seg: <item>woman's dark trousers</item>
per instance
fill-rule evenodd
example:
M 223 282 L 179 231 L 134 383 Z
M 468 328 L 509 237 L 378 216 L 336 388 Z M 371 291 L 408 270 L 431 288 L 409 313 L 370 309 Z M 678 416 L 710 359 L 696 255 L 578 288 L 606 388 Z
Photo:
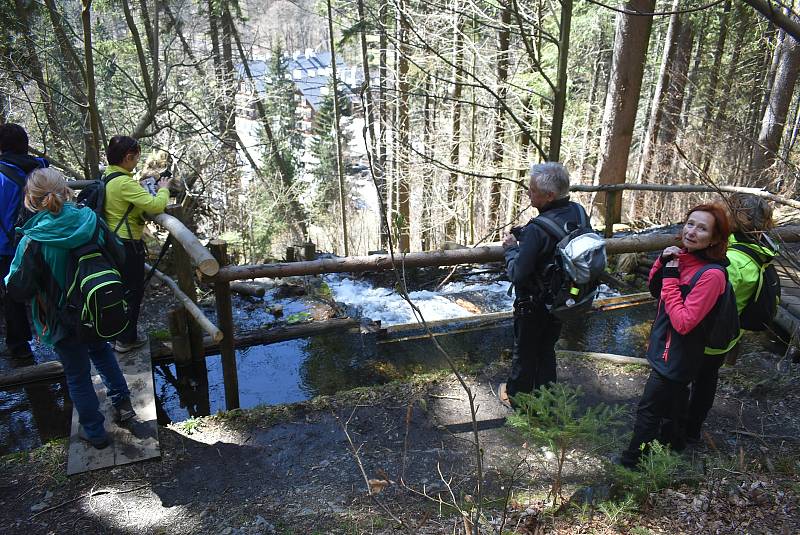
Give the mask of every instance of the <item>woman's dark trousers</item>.
M 528 302 L 522 302 L 518 300 L 514 306 L 514 342 L 512 367 L 507 383 L 507 391 L 510 397 L 520 392 L 531 393 L 535 388 L 555 382 L 557 378 L 556 373 L 555 345 L 560 335 L 562 323 L 548 312 L 544 305 L 539 305 Z
M 630 468 L 635 468 L 642 453 L 640 446 L 657 439 L 664 444 L 669 444 L 675 449 L 682 449 L 685 445 L 685 435 L 682 429 L 688 402 L 688 387 L 686 383 L 670 380 L 652 369 L 637 409 L 632 439 L 628 448 L 622 453 L 621 464 Z
M 124 245 L 126 257 L 121 270 L 121 278 L 126 287 L 126 297 L 129 309 L 129 324 L 127 329 L 116 338 L 123 343 L 134 343 L 137 339 L 137 329 L 139 313 L 144 291 L 144 273 L 145 251 L 144 243 L 140 240 L 122 240 Z
M 686 426 L 686 435 L 689 440 L 699 441 L 702 426 L 714 402 L 718 381 L 719 369 L 725 361 L 726 355 L 703 355 L 701 367 L 696 377 L 692 382 Z

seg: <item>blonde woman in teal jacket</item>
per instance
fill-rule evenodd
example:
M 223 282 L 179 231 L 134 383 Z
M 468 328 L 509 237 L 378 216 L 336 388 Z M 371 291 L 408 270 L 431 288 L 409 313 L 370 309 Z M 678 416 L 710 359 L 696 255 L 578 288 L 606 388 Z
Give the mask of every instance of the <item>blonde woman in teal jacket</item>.
M 745 307 L 753 298 L 761 276 L 761 266 L 746 253 L 736 249 L 734 246 L 744 246 L 758 255 L 765 262 L 771 261 L 778 253 L 769 244 L 765 243 L 764 232 L 773 228 L 772 209 L 764 199 L 748 194 L 733 194 L 728 201 L 734 231 L 729 238 L 727 257 L 730 263 L 727 267 L 728 276 L 736 297 L 737 308 L 740 315 Z M 702 425 L 713 404 L 717 388 L 719 368 L 726 362 L 730 365 L 734 364 L 739 351 L 739 341 L 745 330 L 740 330 L 739 335 L 723 351 L 707 348 L 699 374 L 692 383 L 686 425 L 686 437 L 689 442 L 699 442 Z

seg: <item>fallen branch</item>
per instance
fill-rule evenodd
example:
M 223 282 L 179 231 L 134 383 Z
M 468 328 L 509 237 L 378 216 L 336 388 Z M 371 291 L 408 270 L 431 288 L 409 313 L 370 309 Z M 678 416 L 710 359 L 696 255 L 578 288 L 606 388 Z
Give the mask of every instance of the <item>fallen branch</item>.
M 149 485 L 145 484 L 134 488 L 125 490 L 105 489 L 94 491 L 84 494 L 38 512 L 30 516 L 29 521 L 38 516 L 54 510 L 79 500 L 86 498 L 90 499 L 96 496 L 107 494 L 123 494 L 137 491 L 148 487 Z
M 192 317 L 200 326 L 203 330 L 209 334 L 214 342 L 219 342 L 223 337 L 222 331 L 215 326 L 204 314 L 200 308 L 180 289 L 175 281 L 161 272 L 152 268 L 145 262 L 145 269 L 149 271 L 152 270 L 155 277 L 162 281 L 172 290 L 174 294 Z
M 730 429 L 729 432 L 740 435 L 747 436 L 759 439 L 763 441 L 765 439 L 784 440 L 789 441 L 796 442 L 800 441 L 800 437 L 783 435 L 774 435 L 760 434 L 744 430 L 738 429 Z

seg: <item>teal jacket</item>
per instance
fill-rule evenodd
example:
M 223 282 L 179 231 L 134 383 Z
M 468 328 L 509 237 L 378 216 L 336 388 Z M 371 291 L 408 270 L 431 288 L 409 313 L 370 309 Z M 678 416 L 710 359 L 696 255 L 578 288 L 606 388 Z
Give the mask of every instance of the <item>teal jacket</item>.
M 778 253 L 767 246 L 752 241 L 742 234 L 734 232 L 729 239 L 727 257 L 730 263 L 727 267 L 728 277 L 735 293 L 737 308 L 739 315 L 754 296 L 761 274 L 760 265 L 745 253 L 732 248 L 733 245 L 743 245 L 760 255 L 766 260 L 772 260 Z M 726 349 L 720 350 L 706 349 L 705 354 L 721 354 L 730 351 L 739 341 L 744 333 L 744 329 L 740 329 L 739 334 L 729 345 Z
M 99 222 L 95 213 L 90 208 L 78 207 L 72 203 L 65 203 L 60 213 L 54 214 L 46 210 L 36 213 L 22 228 L 23 237 L 18 246 L 8 274 L 5 279 L 7 290 L 11 297 L 20 302 L 31 300 L 34 326 L 42 342 L 52 346 L 71 335 L 59 319 L 59 313 L 65 302 L 66 277 L 71 249 L 83 245 L 91 240 L 98 224 L 105 230 L 99 234 L 99 241 L 102 245 L 106 240 L 107 228 Z

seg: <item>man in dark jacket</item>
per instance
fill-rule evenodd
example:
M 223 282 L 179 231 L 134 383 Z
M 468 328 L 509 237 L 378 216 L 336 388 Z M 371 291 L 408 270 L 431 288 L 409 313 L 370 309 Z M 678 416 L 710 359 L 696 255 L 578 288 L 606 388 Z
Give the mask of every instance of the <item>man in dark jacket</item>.
M 28 155 L 28 137 L 26 131 L 19 125 L 11 123 L 0 125 L 0 280 L 7 275 L 16 250 L 15 227 L 17 226 L 22 205 L 23 191 L 28 176 L 35 169 L 49 166 L 46 159 Z M 12 357 L 23 359 L 33 356 L 29 344 L 32 337 L 25 304 L 15 301 L 3 292 L 3 304 L 6 332 L 6 345 Z
M 509 233 L 503 242 L 507 274 L 515 289 L 514 316 L 514 342 L 512 368 L 508 380 L 499 386 L 499 397 L 506 405 L 512 402 L 509 397 L 521 392 L 530 393 L 536 388 L 556 381 L 555 345 L 560 335 L 561 322 L 548 311 L 547 300 L 549 289 L 542 277 L 544 268 L 553 260 L 557 239 L 532 220 L 514 235 Z M 548 162 L 531 166 L 528 193 L 532 206 L 539 211 L 538 217 L 546 217 L 569 232 L 579 226 L 582 212 L 588 222 L 584 209 L 580 205 L 569 201 L 569 174 L 560 163 Z

